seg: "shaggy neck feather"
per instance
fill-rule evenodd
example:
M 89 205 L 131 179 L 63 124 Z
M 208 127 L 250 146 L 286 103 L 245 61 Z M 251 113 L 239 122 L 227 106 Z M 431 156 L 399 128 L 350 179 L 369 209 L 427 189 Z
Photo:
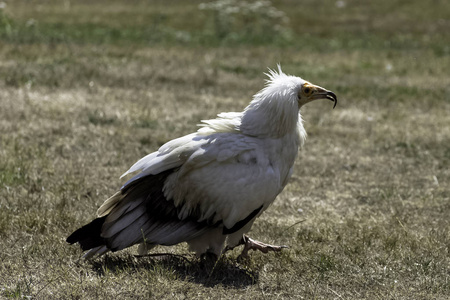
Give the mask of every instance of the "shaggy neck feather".
M 290 97 L 292 95 L 286 95 L 283 93 L 273 93 L 269 98 L 266 94 L 264 90 L 256 95 L 248 107 L 244 110 L 239 130 L 243 133 L 252 136 L 278 138 L 290 133 L 296 133 L 298 125 L 300 121 L 298 105 L 296 101 L 285 101 L 286 97 Z

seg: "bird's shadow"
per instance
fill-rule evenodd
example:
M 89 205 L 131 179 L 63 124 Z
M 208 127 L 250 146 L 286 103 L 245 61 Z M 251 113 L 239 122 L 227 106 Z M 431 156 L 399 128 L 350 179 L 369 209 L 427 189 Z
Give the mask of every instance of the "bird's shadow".
M 220 284 L 227 286 L 240 288 L 256 284 L 259 278 L 258 272 L 250 269 L 243 265 L 237 263 L 232 258 L 222 257 L 216 262 L 203 260 L 193 257 L 188 258 L 180 255 L 165 255 L 158 257 L 136 257 L 131 255 L 121 256 L 105 255 L 102 260 L 96 260 L 91 262 L 93 270 L 100 276 L 104 276 L 106 272 L 120 273 L 124 271 L 131 272 L 137 272 L 142 269 L 149 270 L 161 273 L 175 274 L 177 280 L 185 280 L 211 287 Z

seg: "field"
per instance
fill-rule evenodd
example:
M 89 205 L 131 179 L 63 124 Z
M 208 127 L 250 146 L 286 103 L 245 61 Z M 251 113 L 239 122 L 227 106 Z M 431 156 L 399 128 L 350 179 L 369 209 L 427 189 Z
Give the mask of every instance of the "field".
M 234 2 L 220 1 L 221 9 L 198 1 L 110 1 L 14 1 L 0 2 L 0 298 L 53 299 L 209 299 L 450 299 L 450 34 L 450 1 L 386 0 L 363 2 L 354 0 L 290 1 L 259 2 L 251 14 Z M 137 160 L 169 140 L 196 130 L 198 122 L 224 111 L 241 111 L 264 84 L 264 72 L 280 63 L 287 74 L 299 76 L 335 92 L 340 100 L 335 110 L 329 100 L 307 104 L 301 111 L 309 137 L 299 155 L 291 181 L 272 206 L 255 223 L 249 236 L 265 242 L 290 246 L 281 253 L 251 253 L 251 260 L 237 263 L 238 248 L 220 259 L 215 267 L 201 262 L 187 251 L 186 245 L 157 248 L 154 252 L 171 252 L 177 256 L 135 257 L 135 248 L 111 254 L 93 261 L 79 260 L 82 251 L 64 241 L 70 232 L 94 218 L 97 207 L 124 183 L 118 177 Z

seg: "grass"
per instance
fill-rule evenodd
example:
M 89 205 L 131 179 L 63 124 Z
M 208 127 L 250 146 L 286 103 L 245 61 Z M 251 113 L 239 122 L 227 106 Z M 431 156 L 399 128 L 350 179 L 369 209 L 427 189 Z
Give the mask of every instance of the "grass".
M 450 295 L 450 185 L 450 147 L 448 67 L 450 63 L 449 5 L 445 0 L 430 4 L 423 1 L 374 1 L 363 5 L 359 2 L 305 1 L 300 4 L 279 0 L 273 4 L 290 18 L 284 37 L 250 39 L 234 31 L 219 39 L 211 28 L 212 16 L 198 9 L 199 2 L 174 1 L 169 7 L 164 2 L 124 1 L 7 1 L 0 15 L 0 232 L 0 298 L 64 299 L 199 298 L 388 299 L 447 299 Z M 65 238 L 76 228 L 92 219 L 98 206 L 120 186 L 119 176 L 136 160 L 169 140 L 196 130 L 196 123 L 220 112 L 242 110 L 255 92 L 263 86 L 263 72 L 280 62 L 287 73 L 298 75 L 336 92 L 340 101 L 335 111 L 327 101 L 309 104 L 302 111 L 309 137 L 304 148 L 299 154 L 293 178 L 274 204 L 254 225 L 250 236 L 270 243 L 287 244 L 290 248 L 278 254 L 251 253 L 251 261 L 236 263 L 237 249 L 214 266 L 204 265 L 187 253 L 186 245 L 155 250 L 183 255 L 187 258 L 135 258 L 135 248 L 106 256 L 93 262 L 78 261 L 82 251 L 65 243 Z

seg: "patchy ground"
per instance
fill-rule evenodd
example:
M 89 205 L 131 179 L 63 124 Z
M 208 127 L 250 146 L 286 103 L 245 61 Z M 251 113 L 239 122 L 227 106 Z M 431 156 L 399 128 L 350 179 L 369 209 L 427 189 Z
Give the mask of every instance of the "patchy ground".
M 363 6 L 356 1 L 306 1 L 301 6 L 288 1 L 274 1 L 273 8 L 285 12 L 290 22 L 283 21 L 280 31 L 270 32 L 268 41 L 243 22 L 234 24 L 228 32 L 213 26 L 215 21 L 233 22 L 214 18 L 212 12 L 198 9 L 199 1 L 188 5 L 180 1 L 169 7 L 158 1 L 151 5 L 143 1 L 86 2 L 54 1 L 7 1 L 0 13 L 0 298 L 62 299 L 137 298 L 259 298 L 273 297 L 302 299 L 446 299 L 450 297 L 450 121 L 450 87 L 448 83 L 450 8 L 446 1 L 432 7 L 421 1 L 381 1 Z M 97 207 L 120 186 L 119 176 L 136 160 L 169 140 L 194 131 L 199 120 L 214 117 L 218 112 L 242 110 L 264 83 L 264 71 L 280 62 L 287 73 L 297 75 L 336 92 L 340 102 L 334 111 L 328 101 L 311 103 L 301 110 L 309 136 L 299 156 L 291 182 L 269 210 L 255 223 L 251 236 L 266 242 L 290 245 L 283 253 L 251 253 L 251 261 L 237 264 L 238 249 L 228 254 L 214 267 L 202 264 L 188 252 L 185 245 L 155 250 L 184 256 L 135 258 L 136 248 L 112 254 L 92 262 L 78 261 L 82 251 L 64 242 L 68 234 L 93 218 Z

